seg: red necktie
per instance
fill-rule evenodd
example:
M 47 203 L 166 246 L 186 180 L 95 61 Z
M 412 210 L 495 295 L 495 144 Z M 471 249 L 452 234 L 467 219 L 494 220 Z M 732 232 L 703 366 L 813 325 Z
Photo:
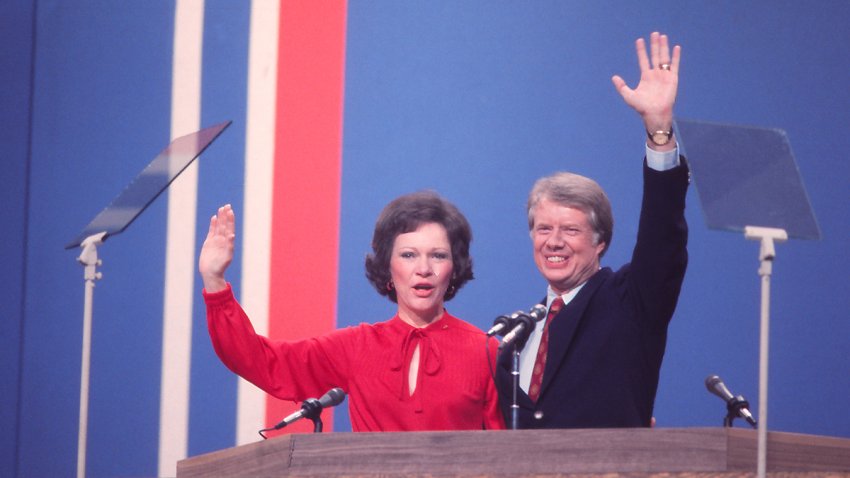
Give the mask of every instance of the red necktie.
M 553 302 L 548 313 L 546 322 L 540 342 L 532 375 L 529 388 L 529 396 L 533 402 L 536 402 L 540 394 L 546 362 L 548 349 L 549 331 L 550 326 L 553 320 L 564 304 L 563 299 L 559 296 Z

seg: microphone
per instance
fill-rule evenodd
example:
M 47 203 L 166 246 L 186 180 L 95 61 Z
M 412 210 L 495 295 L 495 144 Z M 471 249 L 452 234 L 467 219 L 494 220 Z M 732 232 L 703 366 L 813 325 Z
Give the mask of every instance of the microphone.
M 507 333 L 508 329 L 514 328 L 518 316 L 524 312 L 520 311 L 517 311 L 509 315 L 501 315 L 494 320 L 494 325 L 488 331 L 486 336 L 490 337 L 497 334 L 503 336 Z
M 333 388 L 317 400 L 313 398 L 308 399 L 303 402 L 300 410 L 289 415 L 271 429 L 278 430 L 286 426 L 303 418 L 307 418 L 314 419 L 319 416 L 324 408 L 336 406 L 342 402 L 346 395 L 342 388 Z
M 546 315 L 546 307 L 541 304 L 537 304 L 527 313 L 519 312 L 511 315 L 516 315 L 516 324 L 510 332 L 508 332 L 504 339 L 500 344 L 498 348 L 501 350 L 511 344 L 521 339 L 527 339 L 528 334 L 534 329 L 536 323 L 543 319 Z
M 494 320 L 494 325 L 488 330 L 487 335 L 489 337 L 497 334 L 503 336 L 509 331 L 505 329 L 511 329 L 516 327 L 518 318 L 525 312 L 517 311 L 509 315 L 501 315 Z M 546 308 L 541 304 L 537 304 L 529 311 L 528 315 L 535 321 L 541 320 L 546 315 Z
M 530 309 L 529 314 L 535 322 L 542 320 L 546 316 L 547 312 L 547 308 L 542 304 L 537 304 Z
M 749 404 L 742 395 L 735 396 L 729 391 L 718 375 L 711 375 L 705 379 L 705 384 L 708 391 L 724 400 L 727 404 L 727 409 L 730 416 L 737 416 L 743 418 L 754 428 L 758 425 L 748 408 Z M 728 426 L 731 426 L 731 420 L 727 420 Z

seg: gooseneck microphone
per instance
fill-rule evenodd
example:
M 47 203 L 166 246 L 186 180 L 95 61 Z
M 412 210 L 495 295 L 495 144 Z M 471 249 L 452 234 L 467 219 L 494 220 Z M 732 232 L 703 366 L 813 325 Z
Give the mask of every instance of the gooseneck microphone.
M 527 313 L 520 313 L 516 318 L 516 325 L 505 335 L 504 339 L 499 345 L 499 349 L 501 350 L 515 342 L 527 339 L 528 335 L 534 328 L 536 323 L 543 319 L 546 315 L 546 307 L 541 304 L 537 304 Z
M 757 428 L 757 422 L 749 410 L 749 404 L 742 395 L 734 396 L 728 389 L 718 375 L 711 375 L 705 379 L 705 384 L 708 391 L 724 400 L 727 404 L 727 408 L 728 414 L 724 422 L 724 426 L 730 427 L 732 420 L 737 417 L 745 419 L 753 428 Z

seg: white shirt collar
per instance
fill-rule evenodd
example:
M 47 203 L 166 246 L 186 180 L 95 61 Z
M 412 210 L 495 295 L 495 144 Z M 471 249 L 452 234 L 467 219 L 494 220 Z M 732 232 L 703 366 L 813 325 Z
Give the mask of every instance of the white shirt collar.
M 578 293 L 585 285 L 587 282 L 585 282 L 566 293 L 561 295 L 562 301 L 563 299 L 565 305 L 569 303 Z M 558 295 L 551 286 L 547 286 L 547 298 L 546 302 L 547 310 Z

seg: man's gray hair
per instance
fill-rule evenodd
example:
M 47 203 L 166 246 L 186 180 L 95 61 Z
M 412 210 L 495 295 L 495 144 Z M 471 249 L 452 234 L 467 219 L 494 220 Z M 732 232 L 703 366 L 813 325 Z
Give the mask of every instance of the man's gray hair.
M 560 205 L 580 210 L 586 214 L 591 227 L 594 232 L 594 239 L 596 244 L 603 242 L 606 244 L 599 257 L 604 255 L 610 245 L 613 233 L 613 217 L 610 203 L 604 191 L 594 180 L 577 174 L 566 172 L 559 172 L 549 176 L 538 179 L 529 193 L 527 208 L 529 231 L 534 228 L 534 211 L 538 204 L 545 199 Z

